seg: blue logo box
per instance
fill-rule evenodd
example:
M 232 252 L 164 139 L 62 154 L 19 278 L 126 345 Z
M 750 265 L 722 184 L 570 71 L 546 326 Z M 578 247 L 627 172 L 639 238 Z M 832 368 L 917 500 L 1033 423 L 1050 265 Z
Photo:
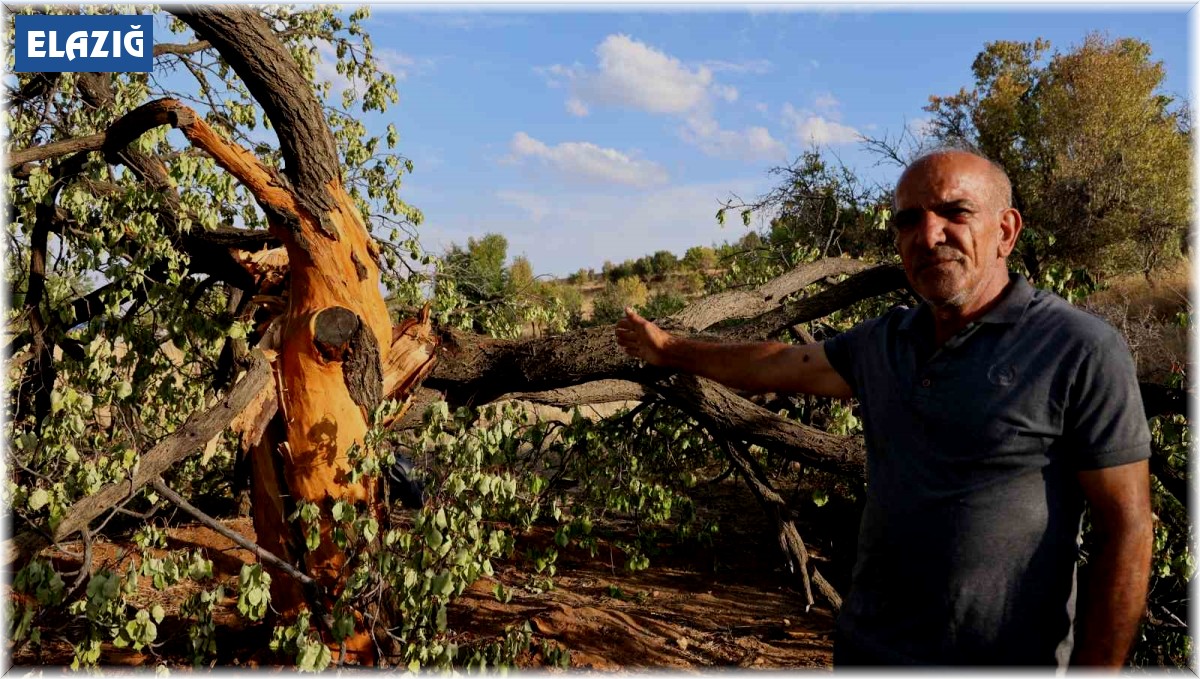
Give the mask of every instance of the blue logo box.
M 153 15 L 15 15 L 15 72 L 149 72 L 153 70 Z

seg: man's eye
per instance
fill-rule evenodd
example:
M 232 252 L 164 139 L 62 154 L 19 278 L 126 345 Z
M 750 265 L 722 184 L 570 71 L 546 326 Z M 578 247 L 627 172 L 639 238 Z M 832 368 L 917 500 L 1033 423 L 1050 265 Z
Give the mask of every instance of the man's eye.
M 902 214 L 896 214 L 892 221 L 893 227 L 898 230 L 905 230 L 911 228 L 917 224 L 918 220 L 917 216 L 912 214 Z

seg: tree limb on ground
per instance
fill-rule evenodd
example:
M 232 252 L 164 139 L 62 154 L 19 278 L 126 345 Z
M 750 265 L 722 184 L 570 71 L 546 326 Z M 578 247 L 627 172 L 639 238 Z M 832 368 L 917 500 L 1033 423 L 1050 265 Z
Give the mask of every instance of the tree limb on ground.
M 565 409 L 583 405 L 627 401 L 643 401 L 652 394 L 643 384 L 627 380 L 604 379 L 578 385 L 545 391 L 527 392 L 514 392 L 506 394 L 499 400 L 518 400 Z
M 842 599 L 836 590 L 810 563 L 807 549 L 796 527 L 786 502 L 770 484 L 767 476 L 748 451 L 735 444 L 726 441 L 723 447 L 734 467 L 757 498 L 763 509 L 772 520 L 777 529 L 780 548 L 789 561 L 789 567 L 800 576 L 802 588 L 806 598 L 806 609 L 815 603 L 810 585 L 816 584 L 819 591 L 836 613 L 841 608 Z
M 743 441 L 764 447 L 786 458 L 833 473 L 860 480 L 865 478 L 866 451 L 860 437 L 839 437 L 780 416 L 752 403 L 713 381 L 687 374 L 679 374 L 664 383 L 651 385 L 652 389 L 694 418 L 714 435 L 731 441 Z
M 167 486 L 161 477 L 157 477 L 152 480 L 151 485 L 155 491 L 190 515 L 200 523 L 254 554 L 259 559 L 281 570 L 304 585 L 320 589 L 320 585 L 310 577 L 268 551 L 217 521 L 188 502 L 184 498 Z

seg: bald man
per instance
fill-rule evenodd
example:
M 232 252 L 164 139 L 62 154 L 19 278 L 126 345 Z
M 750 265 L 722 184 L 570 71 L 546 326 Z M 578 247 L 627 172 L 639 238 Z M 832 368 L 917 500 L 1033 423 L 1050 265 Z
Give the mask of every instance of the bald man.
M 852 585 L 837 622 L 834 665 L 1066 666 L 1121 667 L 1132 644 L 1145 604 L 1153 539 L 1148 468 L 1150 441 L 1130 352 L 1114 328 L 1008 271 L 1007 261 L 1024 226 L 1003 169 L 987 159 L 965 151 L 941 150 L 918 158 L 902 174 L 895 191 L 893 229 L 907 278 L 924 303 L 913 309 L 899 307 L 823 343 L 799 346 L 778 343 L 712 344 L 675 337 L 629 310 L 615 330 L 618 343 L 630 354 L 653 364 L 695 373 L 741 390 L 805 393 L 860 400 L 867 451 L 867 491 Z M 1082 511 L 1086 501 L 1097 542 L 1076 615 L 1076 568 Z

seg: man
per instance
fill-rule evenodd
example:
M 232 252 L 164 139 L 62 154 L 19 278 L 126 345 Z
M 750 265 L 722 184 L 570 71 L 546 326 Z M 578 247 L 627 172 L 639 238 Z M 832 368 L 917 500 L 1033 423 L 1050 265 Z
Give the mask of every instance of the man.
M 1006 269 L 1022 227 L 1022 216 L 1011 206 L 1011 186 L 1003 171 L 989 160 L 965 151 L 945 150 L 922 156 L 904 172 L 895 190 L 894 230 L 907 279 L 925 303 L 914 309 L 896 308 L 822 344 L 795 346 L 778 343 L 712 344 L 676 338 L 629 310 L 616 329 L 617 341 L 628 353 L 650 363 L 692 372 L 742 390 L 799 392 L 860 400 L 867 448 L 867 494 L 851 588 L 838 621 L 834 665 L 1055 665 L 1122 666 L 1144 609 L 1152 544 L 1148 462 L 1150 441 L 1131 357 L 1116 330 Z M 1075 617 L 1077 543 L 1084 500 L 1097 541 Z

